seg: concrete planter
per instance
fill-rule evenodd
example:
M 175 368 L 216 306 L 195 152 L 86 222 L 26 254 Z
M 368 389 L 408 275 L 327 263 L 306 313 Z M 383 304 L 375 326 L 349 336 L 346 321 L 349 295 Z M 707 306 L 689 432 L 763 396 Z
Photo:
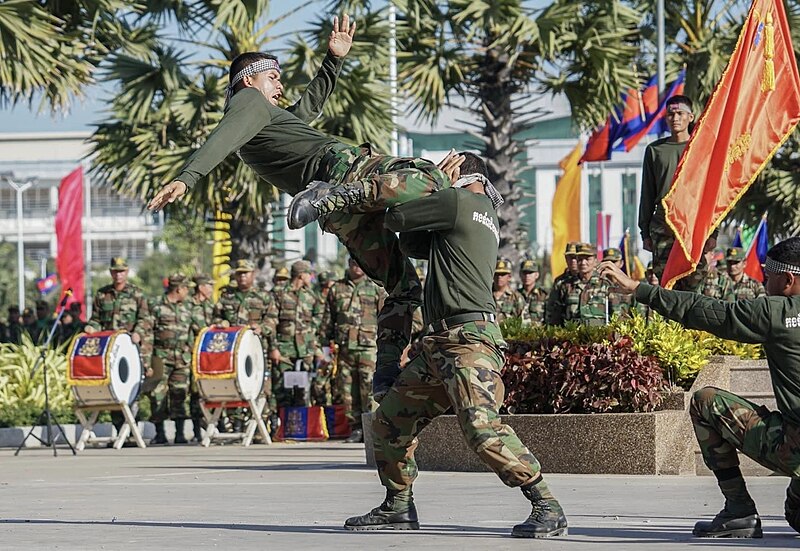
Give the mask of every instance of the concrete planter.
M 688 398 L 693 390 L 709 385 L 727 387 L 730 380 L 730 367 L 736 359 L 717 357 L 702 371 L 690 393 L 678 393 L 665 401 L 666 406 L 675 408 L 649 413 L 535 415 L 507 415 L 502 418 L 538 458 L 545 472 L 556 473 L 628 474 L 695 474 L 694 437 L 688 413 Z M 420 469 L 440 471 L 488 471 L 475 453 L 467 447 L 455 416 L 443 415 L 434 420 L 419 436 L 419 445 L 415 454 Z M 375 463 L 372 447 L 371 415 L 363 417 L 367 464 L 374 467 Z

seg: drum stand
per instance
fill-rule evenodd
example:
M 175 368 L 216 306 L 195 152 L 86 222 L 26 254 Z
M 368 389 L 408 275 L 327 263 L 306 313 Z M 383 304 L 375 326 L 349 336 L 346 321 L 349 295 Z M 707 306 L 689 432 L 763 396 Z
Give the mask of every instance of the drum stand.
M 37 422 L 33 425 L 16 450 L 14 456 L 18 455 L 28 439 L 31 436 L 46 447 L 53 447 L 54 456 L 58 456 L 56 442 L 60 435 L 75 456 L 76 450 L 69 441 L 63 428 L 58 421 L 55 415 L 50 411 L 47 373 L 48 369 L 45 363 L 45 354 L 49 348 L 56 329 L 63 315 L 68 298 L 73 294 L 70 288 L 65 294 L 59 306 L 56 318 L 51 327 L 46 341 L 40 348 L 40 354 L 31 371 L 31 379 L 40 365 L 42 366 L 45 401 L 45 408 L 39 416 Z M 46 427 L 46 437 L 44 440 L 33 432 L 39 426 Z M 59 433 L 53 434 L 53 425 L 58 429 Z
M 82 426 L 82 433 L 76 445 L 77 450 L 83 450 L 87 444 L 95 444 L 113 442 L 113 449 L 121 449 L 129 435 L 132 435 L 138 447 L 145 448 L 146 446 L 135 419 L 135 412 L 127 403 L 123 402 L 118 404 L 111 404 L 99 406 L 76 406 L 75 413 Z M 125 421 L 116 438 L 112 437 L 99 437 L 92 431 L 100 412 L 120 410 L 123 414 Z M 90 412 L 88 418 L 86 412 Z
M 202 412 L 207 422 L 206 432 L 202 444 L 206 448 L 214 441 L 237 440 L 241 438 L 243 446 L 248 447 L 252 442 L 257 429 L 266 444 L 273 444 L 262 417 L 262 414 L 266 404 L 266 398 L 261 394 L 255 399 L 245 401 L 211 402 L 201 401 Z M 249 407 L 251 412 L 251 418 L 247 421 L 244 432 L 222 433 L 217 429 L 217 423 L 225 409 L 234 407 Z

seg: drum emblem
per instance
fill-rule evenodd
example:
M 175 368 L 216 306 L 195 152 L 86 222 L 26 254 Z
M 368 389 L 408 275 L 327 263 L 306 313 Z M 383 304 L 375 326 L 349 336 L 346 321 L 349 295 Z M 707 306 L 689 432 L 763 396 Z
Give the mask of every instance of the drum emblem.
M 301 408 L 289 408 L 286 417 L 286 427 L 285 434 L 299 434 L 305 432 L 303 415 Z
M 100 346 L 100 338 L 96 337 L 88 337 L 84 342 L 79 349 L 77 353 L 78 356 L 96 356 L 101 353 Z
M 207 347 L 206 351 L 217 353 L 229 351 L 228 337 L 226 333 L 221 332 L 219 333 L 215 333 L 212 338 Z

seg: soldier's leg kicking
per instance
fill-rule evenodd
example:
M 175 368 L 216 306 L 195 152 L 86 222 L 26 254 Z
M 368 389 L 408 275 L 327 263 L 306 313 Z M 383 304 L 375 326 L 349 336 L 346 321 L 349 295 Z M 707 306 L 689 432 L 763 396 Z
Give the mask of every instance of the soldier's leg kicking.
M 691 399 L 690 413 L 695 432 L 705 463 L 715 475 L 725 499 L 724 509 L 711 521 L 698 522 L 692 532 L 699 537 L 762 537 L 761 523 L 755 504 L 747 490 L 739 465 L 737 450 L 766 467 L 794 479 L 787 490 L 786 519 L 796 531 L 800 526 L 800 485 L 795 481 L 800 474 L 800 429 L 785 421 L 780 412 L 772 411 L 729 392 L 712 387 L 706 387 L 696 392 Z

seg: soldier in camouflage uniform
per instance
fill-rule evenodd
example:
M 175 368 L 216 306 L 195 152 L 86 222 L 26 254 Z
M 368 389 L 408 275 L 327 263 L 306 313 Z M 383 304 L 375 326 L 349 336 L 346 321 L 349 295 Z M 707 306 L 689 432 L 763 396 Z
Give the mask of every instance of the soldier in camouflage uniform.
M 330 290 L 336 282 L 336 277 L 333 271 L 323 271 L 318 274 L 316 279 L 317 281 L 317 292 L 320 296 L 323 302 L 325 301 Z
M 544 315 L 544 322 L 549 325 L 553 324 L 554 316 L 553 311 L 559 309 L 559 298 L 565 291 L 561 288 L 568 285 L 578 276 L 577 248 L 579 244 L 578 242 L 568 242 L 565 248 L 565 254 L 566 268 L 564 272 L 554 278 L 553 284 L 548 295 Z
M 417 341 L 422 335 L 424 328 L 422 309 L 421 303 L 420 306 L 414 310 L 412 321 L 411 339 L 409 340 L 412 344 Z M 416 266 L 416 272 L 424 291 L 425 275 L 424 271 L 420 266 Z
M 689 410 L 705 464 L 711 469 L 725 498 L 724 509 L 711 521 L 697 522 L 693 534 L 703 537 L 762 537 L 761 523 L 755 504 L 746 487 L 740 468 L 739 452 L 781 475 L 791 477 L 785 501 L 785 518 L 793 529 L 800 532 L 800 388 L 797 383 L 800 379 L 800 237 L 791 237 L 768 250 L 765 268 L 767 277 L 766 296 L 730 303 L 696 294 L 671 291 L 632 281 L 615 270 L 604 267 L 600 270 L 621 288 L 634 293 L 638 301 L 649 304 L 662 315 L 689 327 L 707 331 L 721 338 L 764 345 L 778 411 L 772 411 L 722 389 L 706 387 L 694 393 Z
M 161 296 L 150 301 L 149 307 L 153 321 L 154 344 L 153 351 L 153 371 L 162 375 L 156 387 L 148 392 L 151 408 L 151 422 L 155 424 L 156 434 L 150 444 L 166 444 L 167 440 L 164 430 L 164 422 L 167 417 L 174 420 L 176 429 L 175 444 L 183 444 L 187 443 L 184 433 L 185 420 L 188 416 L 187 405 L 190 384 L 192 352 L 195 334 L 193 328 L 198 324 L 193 318 L 195 310 L 189 298 L 190 288 L 195 286 L 185 274 L 177 273 L 169 276 L 167 291 Z
M 607 322 L 611 315 L 608 300 L 609 285 L 600 279 L 594 270 L 597 262 L 595 247 L 589 243 L 581 243 L 577 244 L 578 277 L 562 280 L 558 286 L 554 287 L 548 300 L 547 317 L 547 323 L 551 325 L 562 325 L 568 321 L 572 321 L 595 325 L 601 325 Z
M 267 365 L 266 355 L 271 346 L 275 328 L 275 319 L 270 317 L 269 310 L 272 303 L 272 294 L 259 290 L 254 286 L 255 274 L 255 266 L 251 261 L 244 259 L 239 259 L 233 272 L 237 286 L 227 286 L 221 290 L 220 299 L 214 307 L 214 323 L 223 326 L 242 326 L 251 328 L 260 337 L 265 356 L 265 365 Z M 265 369 L 265 378 L 263 392 L 268 398 L 271 394 L 270 371 Z M 272 432 L 277 431 L 278 423 L 273 411 L 264 413 L 269 417 Z M 233 423 L 239 425 L 243 422 L 238 414 Z
M 100 288 L 94 296 L 92 316 L 84 328 L 85 333 L 93 333 L 97 331 L 122 330 L 130 333 L 132 339 L 138 346 L 141 359 L 147 377 L 152 376 L 151 361 L 153 341 L 152 324 L 148 303 L 141 289 L 128 281 L 129 268 L 125 258 L 115 257 L 110 260 L 110 272 L 113 283 Z M 111 411 L 113 425 L 119 430 L 125 421 L 121 412 Z
M 507 259 L 497 259 L 494 275 L 493 294 L 496 308 L 498 324 L 509 317 L 515 317 L 527 319 L 527 310 L 525 300 L 521 294 L 512 288 L 510 284 L 511 280 L 512 263 Z
M 728 248 L 726 253 L 727 271 L 728 277 L 730 282 L 725 291 L 723 298 L 729 302 L 734 302 L 740 300 L 747 300 L 766 295 L 765 294 L 764 286 L 758 281 L 751 278 L 744 273 L 745 261 L 745 254 L 743 249 L 738 247 Z
M 384 299 L 385 291 L 367 277 L 354 259 L 350 257 L 347 271 L 344 278 L 336 282 L 328 294 L 320 328 L 320 338 L 323 343 L 334 342 L 338 347 L 338 370 L 335 387 L 337 391 L 333 402 L 345 405 L 345 412 L 353 433 L 345 442 L 352 443 L 363 442 L 363 432 L 361 426 L 361 414 L 375 409 L 372 397 L 372 379 L 375 369 L 375 359 L 377 352 L 377 317 Z
M 607 293 L 608 299 L 609 316 L 625 316 L 629 315 L 634 306 L 634 301 L 631 296 L 608 289 Z M 603 261 L 609 260 L 613 262 L 622 269 L 625 262 L 621 250 L 617 248 L 608 248 L 603 251 Z
M 284 385 L 284 372 L 294 370 L 305 371 L 314 376 L 314 359 L 322 360 L 322 353 L 318 339 L 318 332 L 322 311 L 320 298 L 311 286 L 311 266 L 308 261 L 302 260 L 294 263 L 291 268 L 291 279 L 285 287 L 273 293 L 268 315 L 276 323 L 275 337 L 272 341 L 269 353 L 272 372 L 272 387 L 271 408 L 274 412 L 283 407 L 305 405 L 309 399 L 319 400 L 319 396 L 305 396 L 296 389 L 287 389 Z
M 278 290 L 288 284 L 290 277 L 288 268 L 284 266 L 279 266 L 275 271 L 273 278 L 273 286 L 272 291 Z
M 192 281 L 195 286 L 195 291 L 191 297 L 192 317 L 194 322 L 193 327 L 194 334 L 198 335 L 200 331 L 214 324 L 214 304 L 213 300 L 214 282 L 211 276 L 202 273 L 193 276 Z M 202 430 L 205 421 L 200 403 L 200 396 L 197 386 L 196 381 L 192 380 L 190 394 L 190 413 L 193 425 L 193 442 L 202 442 Z
M 508 426 L 503 424 L 498 411 L 504 395 L 503 383 L 499 373 L 503 364 L 505 343 L 495 319 L 491 283 L 499 241 L 499 224 L 493 203 L 483 193 L 486 169 L 483 165 L 484 180 L 466 180 L 466 189 L 455 187 L 390 210 L 386 220 L 387 228 L 402 232 L 401 242 L 406 253 L 416 258 L 430 258 L 424 305 L 427 332 L 422 341 L 421 351 L 403 371 L 376 411 L 373 423 L 375 458 L 381 482 L 386 487 L 386 498 L 382 504 L 364 515 L 348 518 L 344 525 L 348 530 L 419 529 L 419 524 L 411 486 L 418 474 L 414 455 L 418 434 L 436 417 L 452 407 L 468 444 L 508 487 L 519 487 L 533 507 L 527 520 L 513 528 L 512 535 L 519 537 L 545 537 L 567 534 L 567 522 L 560 505 L 550 492 L 542 476 L 539 462 Z M 464 171 L 478 172 L 469 166 L 469 157 L 463 164 Z
M 698 291 L 705 296 L 718 299 L 723 299 L 727 293 L 731 283 L 731 281 L 725 270 L 721 270 L 716 261 L 716 251 L 711 250 L 704 253 L 708 267 L 708 270 L 702 282 Z
M 542 287 L 537 284 L 539 277 L 539 267 L 537 263 L 530 259 L 524 259 L 520 268 L 520 275 L 521 285 L 517 291 L 525 299 L 526 306 L 523 316 L 523 320 L 534 325 L 542 325 L 544 321 L 545 308 L 548 294 Z

